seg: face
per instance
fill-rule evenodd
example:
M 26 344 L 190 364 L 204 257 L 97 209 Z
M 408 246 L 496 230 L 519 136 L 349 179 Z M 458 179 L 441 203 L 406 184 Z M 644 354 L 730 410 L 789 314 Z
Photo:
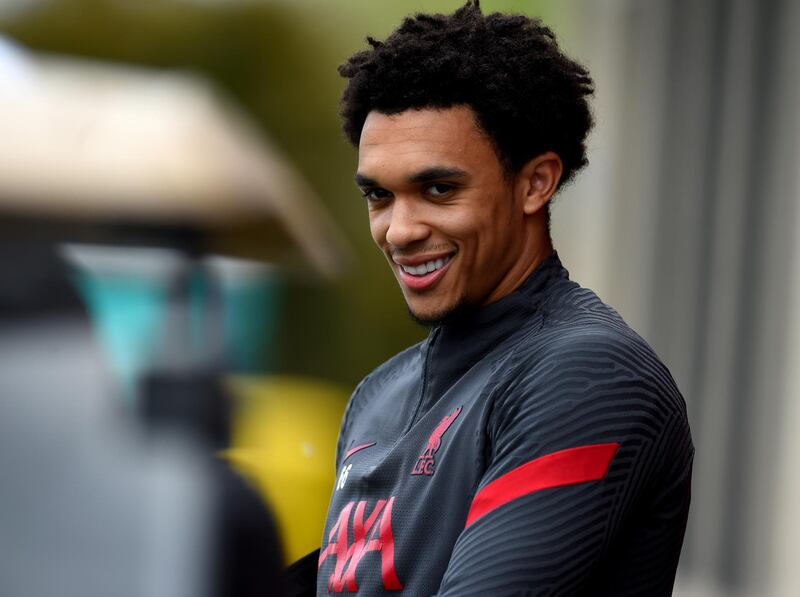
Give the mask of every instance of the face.
M 500 298 L 517 287 L 531 270 L 531 262 L 526 260 L 531 244 L 529 223 L 517 185 L 506 176 L 492 143 L 480 129 L 470 107 L 459 106 L 454 108 L 410 110 L 392 116 L 372 111 L 366 120 L 360 140 L 357 182 L 367 201 L 371 233 L 375 242 L 382 251 L 399 283 L 410 311 L 416 319 L 425 323 L 436 323 L 462 307 L 482 306 Z

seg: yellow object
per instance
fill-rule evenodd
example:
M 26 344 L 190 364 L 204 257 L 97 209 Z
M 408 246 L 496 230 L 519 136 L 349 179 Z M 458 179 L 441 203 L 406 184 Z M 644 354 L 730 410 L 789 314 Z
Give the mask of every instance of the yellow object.
M 236 400 L 233 428 L 232 447 L 224 454 L 235 468 L 251 480 L 264 497 L 275 515 L 282 537 L 285 559 L 289 564 L 320 546 L 328 504 L 335 478 L 335 450 L 340 422 L 349 394 L 345 389 L 329 383 L 294 377 L 233 377 L 228 380 L 228 387 Z

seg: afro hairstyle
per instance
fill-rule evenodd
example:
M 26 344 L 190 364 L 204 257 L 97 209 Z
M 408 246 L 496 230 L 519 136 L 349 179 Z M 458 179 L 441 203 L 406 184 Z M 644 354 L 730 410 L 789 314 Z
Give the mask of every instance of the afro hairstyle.
M 345 136 L 357 147 L 367 115 L 373 110 L 386 114 L 396 114 L 410 109 L 441 108 L 463 105 L 471 107 L 480 126 L 492 142 L 507 175 L 512 175 L 531 159 L 549 150 L 558 154 L 564 166 L 559 186 L 570 181 L 578 170 L 587 164 L 586 137 L 594 122 L 588 100 L 594 91 L 594 84 L 586 68 L 566 56 L 559 47 L 553 32 L 538 19 L 516 14 L 482 13 L 478 0 L 472 0 L 451 14 L 418 14 L 408 18 L 383 42 L 367 36 L 369 48 L 352 55 L 338 70 L 348 81 L 343 93 L 340 112 Z

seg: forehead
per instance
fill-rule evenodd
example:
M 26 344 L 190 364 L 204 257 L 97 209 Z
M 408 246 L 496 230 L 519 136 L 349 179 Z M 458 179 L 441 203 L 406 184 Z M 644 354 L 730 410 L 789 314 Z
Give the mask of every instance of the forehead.
M 486 160 L 497 160 L 493 145 L 479 127 L 471 107 L 458 106 L 453 108 L 411 110 L 389 115 L 374 111 L 367 116 L 361 135 L 359 147 L 359 172 L 367 175 L 390 174 L 395 171 L 399 174 L 428 167 L 432 164 L 455 166 L 466 169 L 474 168 L 487 164 Z

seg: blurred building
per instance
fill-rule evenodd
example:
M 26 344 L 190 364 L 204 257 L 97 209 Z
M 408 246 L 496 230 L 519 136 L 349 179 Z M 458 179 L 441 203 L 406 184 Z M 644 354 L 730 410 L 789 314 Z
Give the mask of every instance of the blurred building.
M 617 308 L 665 360 L 686 397 L 696 450 L 692 510 L 675 595 L 789 596 L 798 594 L 800 571 L 794 561 L 800 535 L 800 468 L 795 464 L 800 457 L 800 379 L 797 372 L 800 354 L 800 111 L 800 73 L 796 67 L 800 49 L 800 4 L 790 1 L 589 1 L 571 4 L 562 12 L 566 46 L 587 63 L 597 83 L 597 128 L 592 139 L 589 169 L 554 207 L 555 243 L 572 275 Z

